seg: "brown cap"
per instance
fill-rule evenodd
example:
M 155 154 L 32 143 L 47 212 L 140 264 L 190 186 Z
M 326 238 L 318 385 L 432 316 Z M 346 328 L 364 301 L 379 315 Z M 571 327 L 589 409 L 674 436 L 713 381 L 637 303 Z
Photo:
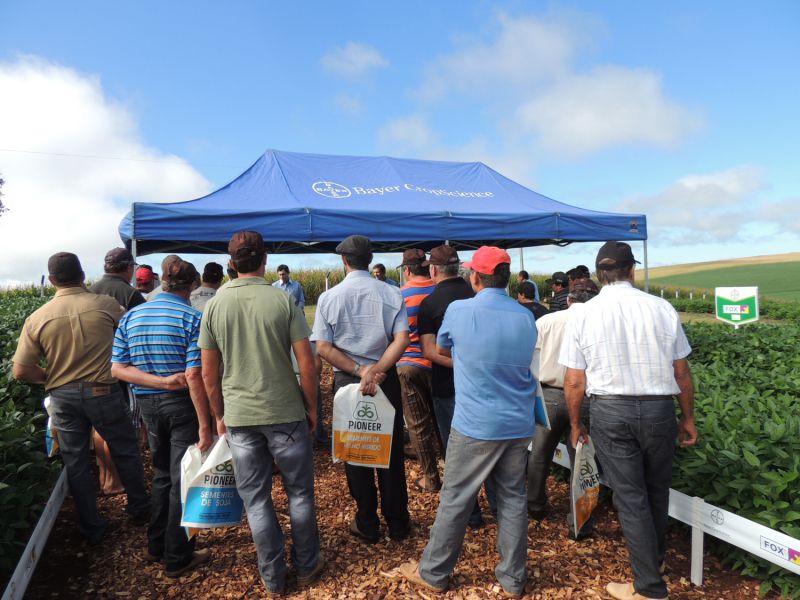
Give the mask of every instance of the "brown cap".
M 430 253 L 430 257 L 427 261 L 421 262 L 422 266 L 436 265 L 437 266 L 450 265 L 459 263 L 459 258 L 456 250 L 452 247 L 448 245 L 441 245 L 432 249 Z
M 121 247 L 110 250 L 105 256 L 105 267 L 117 267 L 131 265 L 134 263 L 134 258 L 130 251 L 129 252 L 126 248 Z
M 351 235 L 346 238 L 336 246 L 335 253 L 340 254 L 347 254 L 360 256 L 364 256 L 372 253 L 371 241 L 367 237 L 359 235 Z
M 228 252 L 233 260 L 265 255 L 266 251 L 261 233 L 253 231 L 241 231 L 234 234 L 231 239 L 228 246 Z
M 599 250 L 596 260 L 596 269 L 601 270 L 609 270 L 633 265 L 634 263 L 639 264 L 635 259 L 630 245 L 624 242 L 612 241 L 608 241 Z
M 596 296 L 599 292 L 599 289 L 595 282 L 587 278 L 583 278 L 575 280 L 569 282 L 569 293 L 579 293 L 586 292 Z
M 48 273 L 60 282 L 75 282 L 80 280 L 83 272 L 81 264 L 78 258 L 75 254 L 66 252 L 60 252 L 51 256 L 48 261 Z
M 403 258 L 401 266 L 405 266 L 420 265 L 425 261 L 426 255 L 424 251 L 416 248 L 406 249 L 403 253 Z
M 166 290 L 179 289 L 186 289 L 192 285 L 196 280 L 198 276 L 197 270 L 192 263 L 183 260 L 179 260 L 168 265 L 165 272 L 168 281 Z

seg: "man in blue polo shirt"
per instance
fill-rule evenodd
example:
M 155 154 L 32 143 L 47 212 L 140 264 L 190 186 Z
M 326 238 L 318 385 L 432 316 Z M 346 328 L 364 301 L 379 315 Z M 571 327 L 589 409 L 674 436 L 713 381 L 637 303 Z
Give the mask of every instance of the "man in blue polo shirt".
M 505 291 L 510 275 L 510 256 L 500 248 L 483 246 L 476 251 L 472 261 L 463 264 L 470 270 L 470 282 L 476 293 L 475 298 L 455 301 L 449 306 L 437 336 L 437 351 L 453 358 L 456 399 L 445 464 L 445 477 L 436 519 L 420 562 L 404 563 L 397 571 L 411 583 L 438 592 L 445 590 L 461 549 L 468 520 L 481 484 L 488 478 L 494 484 L 498 502 L 498 548 L 501 560 L 494 571 L 507 597 L 521 597 L 526 583 L 527 528 L 525 484 L 527 448 L 535 429 L 534 410 L 535 381 L 529 367 L 533 356 L 537 333 L 532 313 L 507 296 Z
M 147 431 L 153 466 L 151 522 L 148 531 L 148 548 L 144 555 L 146 562 L 164 561 L 166 576 L 174 578 L 210 560 L 210 549 L 195 550 L 195 541 L 188 539 L 185 529 L 181 527 L 180 464 L 188 446 L 196 443 L 201 450 L 209 449 L 212 441 L 209 403 L 202 380 L 200 353 L 198 342 L 202 313 L 190 306 L 189 298 L 197 273 L 192 264 L 179 259 L 165 266 L 165 287 L 158 297 L 129 311 L 121 320 L 115 336 L 112 358 L 112 374 L 119 379 L 132 384 Z

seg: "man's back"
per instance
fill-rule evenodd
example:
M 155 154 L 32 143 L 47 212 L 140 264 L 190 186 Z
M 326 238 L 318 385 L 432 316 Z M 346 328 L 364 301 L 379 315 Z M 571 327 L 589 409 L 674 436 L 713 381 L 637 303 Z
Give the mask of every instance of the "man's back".
M 292 366 L 290 355 L 291 344 L 309 336 L 309 329 L 304 317 L 295 305 L 292 297 L 258 277 L 246 277 L 231 281 L 227 287 L 219 290 L 206 306 L 201 327 L 200 348 L 220 350 L 224 367 L 222 385 L 225 402 L 225 423 L 229 426 L 263 425 L 301 421 L 305 416 L 301 393 Z
M 691 351 L 682 328 L 679 316 L 667 301 L 638 290 L 625 281 L 604 286 L 597 297 L 585 305 L 585 309 L 568 322 L 560 362 L 570 368 L 585 369 L 587 378 L 587 393 L 602 395 L 671 395 L 679 392 L 673 373 L 673 361 L 687 356 Z
M 391 341 L 396 323 L 407 319 L 405 306 L 399 289 L 372 278 L 367 271 L 356 270 L 349 273 L 341 283 L 322 294 L 319 299 L 317 308 L 318 318 L 314 325 L 314 340 L 332 340 L 333 345 L 352 357 L 357 357 L 363 360 L 357 362 L 376 362 L 381 357 Z
M 48 360 L 46 388 L 51 389 L 75 381 L 110 383 L 117 381 L 111 376 L 110 361 L 114 329 L 125 310 L 116 301 L 108 296 L 92 294 L 81 286 L 59 289 L 53 299 L 30 315 L 25 321 L 14 361 L 20 364 L 36 366 L 42 353 Z
M 456 397 L 456 407 L 452 426 L 462 434 L 479 439 L 492 440 L 532 437 L 534 429 L 534 407 L 535 381 L 529 370 L 537 335 L 532 313 L 505 295 L 504 289 L 487 288 L 482 290 L 472 299 L 453 302 L 448 309 L 436 342 L 445 349 L 451 346 L 454 366 Z
M 93 283 L 89 289 L 93 293 L 106 295 L 114 298 L 122 306 L 127 310 L 144 303 L 145 300 L 141 293 L 124 280 L 109 274 L 105 274 L 101 279 Z

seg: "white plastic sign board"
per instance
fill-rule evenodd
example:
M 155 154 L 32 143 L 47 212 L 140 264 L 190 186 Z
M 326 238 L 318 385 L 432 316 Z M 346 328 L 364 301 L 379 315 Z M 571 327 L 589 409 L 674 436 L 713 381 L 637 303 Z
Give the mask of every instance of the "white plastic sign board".
M 759 316 L 758 287 L 716 287 L 715 295 L 716 318 L 736 326 L 757 321 Z

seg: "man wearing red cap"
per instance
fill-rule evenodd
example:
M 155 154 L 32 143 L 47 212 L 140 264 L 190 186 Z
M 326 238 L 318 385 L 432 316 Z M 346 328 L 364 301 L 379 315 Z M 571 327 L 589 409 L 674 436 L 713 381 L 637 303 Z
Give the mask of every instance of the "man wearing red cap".
M 419 564 L 413 561 L 399 566 L 398 573 L 414 584 L 438 592 L 444 591 L 461 549 L 468 520 L 479 488 L 486 479 L 492 480 L 498 500 L 498 548 L 501 559 L 495 573 L 507 597 L 521 597 L 526 583 L 527 525 L 525 478 L 527 447 L 534 432 L 534 409 L 535 381 L 530 369 L 537 333 L 532 313 L 507 296 L 505 291 L 510 275 L 510 256 L 500 248 L 483 246 L 476 251 L 471 261 L 463 265 L 471 270 L 470 282 L 476 293 L 475 298 L 453 302 L 448 308 L 437 337 L 438 352 L 453 357 L 456 394 L 455 411 L 446 455 L 445 476 L 439 507 L 429 540 Z
M 156 284 L 156 278 L 151 266 L 147 265 L 140 265 L 135 274 L 136 282 L 136 289 L 143 295 L 149 294 L 154 288 Z

